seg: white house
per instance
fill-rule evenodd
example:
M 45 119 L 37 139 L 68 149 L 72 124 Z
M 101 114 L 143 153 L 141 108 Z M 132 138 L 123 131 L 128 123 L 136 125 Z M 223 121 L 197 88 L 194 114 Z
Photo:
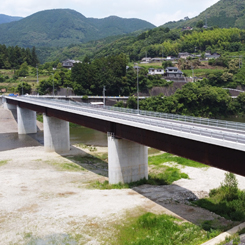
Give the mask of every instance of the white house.
M 142 57 L 141 63 L 150 63 L 152 59 L 151 57 L 144 57 L 143 59 Z
M 155 68 L 157 69 L 153 68 L 149 68 L 148 71 L 148 75 L 163 75 L 164 73 L 164 69 L 162 68 Z

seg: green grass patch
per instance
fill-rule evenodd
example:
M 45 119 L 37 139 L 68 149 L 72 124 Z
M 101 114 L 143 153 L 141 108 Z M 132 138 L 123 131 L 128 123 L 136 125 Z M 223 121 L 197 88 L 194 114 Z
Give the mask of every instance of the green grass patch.
M 10 161 L 8 160 L 4 160 L 0 161 L 0 167 L 8 163 Z
M 187 245 L 193 245 L 200 244 L 216 236 L 221 232 L 217 231 L 208 232 L 203 230 L 202 228 L 187 222 L 184 222 L 178 219 L 168 215 L 156 215 L 151 213 L 147 213 L 139 217 L 131 220 L 128 224 L 124 224 L 118 227 L 118 233 L 114 244 L 127 245 L 129 244 L 134 245 L 150 245 L 163 244 L 174 245 L 178 244 Z
M 75 161 L 82 164 L 88 164 L 101 163 L 105 163 L 102 160 L 94 156 L 90 155 L 83 156 L 79 155 L 75 155 L 75 156 L 66 157 L 69 159 L 73 161 Z
M 118 184 L 111 184 L 110 185 L 108 181 L 101 182 L 97 181 L 90 184 L 91 189 L 92 188 L 104 190 L 107 189 L 124 189 L 131 188 L 142 185 L 146 184 L 153 185 L 165 185 L 172 184 L 173 182 L 182 178 L 188 178 L 190 177 L 186 174 L 181 172 L 179 169 L 171 167 L 164 166 L 163 172 L 159 173 L 149 173 L 148 180 L 144 178 L 144 179 L 138 181 L 125 184 L 120 183 Z
M 71 162 L 59 162 L 47 161 L 48 164 L 55 167 L 56 168 L 61 171 L 84 171 L 85 169 L 81 166 L 75 163 Z
M 224 181 L 219 188 L 211 190 L 209 194 L 209 198 L 200 199 L 194 202 L 193 203 L 199 206 L 217 214 L 227 219 L 234 221 L 245 221 L 245 191 L 242 191 L 237 188 L 237 181 L 234 174 L 230 173 L 227 173 Z
M 78 147 L 85 149 L 87 149 L 91 152 L 93 152 L 97 151 L 97 148 L 95 146 L 91 145 L 91 146 L 83 144 L 78 144 L 77 143 Z
M 165 153 L 160 155 L 154 156 L 150 156 L 148 159 L 149 166 L 150 165 L 156 165 L 154 166 L 160 165 L 164 163 L 170 162 L 174 162 L 181 165 L 186 166 L 200 168 L 208 167 L 208 166 L 191 160 L 180 157 L 173 155 L 172 155 L 168 153 Z
M 69 122 L 70 129 L 71 128 L 77 128 L 82 126 L 74 123 Z
M 224 71 L 221 69 L 195 69 L 193 70 L 194 72 L 194 77 L 205 77 L 209 74 L 216 73 L 214 72 L 220 71 Z M 184 72 L 188 77 L 192 77 L 192 70 L 183 70 L 181 71 Z
M 44 123 L 43 122 L 43 114 L 37 114 L 37 121 Z

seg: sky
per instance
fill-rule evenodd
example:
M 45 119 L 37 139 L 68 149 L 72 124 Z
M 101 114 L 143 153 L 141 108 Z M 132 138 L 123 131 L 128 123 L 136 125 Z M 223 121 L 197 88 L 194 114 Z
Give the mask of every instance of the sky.
M 0 14 L 4 14 L 14 16 L 26 17 L 42 10 L 66 8 L 73 9 L 87 17 L 102 18 L 114 15 L 124 18 L 137 18 L 148 21 L 156 26 L 160 26 L 169 21 L 176 21 L 182 19 L 187 16 L 190 18 L 195 17 L 207 8 L 219 1 L 220 0 L 208 0 L 204 1 L 198 0 L 23 0 L 19 1 L 13 0 L 1 0 L 1 5 Z

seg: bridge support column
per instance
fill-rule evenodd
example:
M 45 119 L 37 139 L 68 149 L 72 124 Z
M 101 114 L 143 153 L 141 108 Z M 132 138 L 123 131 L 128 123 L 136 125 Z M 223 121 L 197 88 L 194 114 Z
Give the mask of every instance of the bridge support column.
M 144 178 L 148 179 L 148 147 L 123 139 L 118 139 L 114 137 L 112 133 L 108 133 L 108 154 L 109 176 L 109 184 L 127 183 L 134 182 L 140 180 Z
M 3 100 L 4 109 L 12 110 L 16 110 L 18 108 L 16 107 L 18 106 L 7 103 L 5 99 L 3 99 L 4 101 Z
M 66 153 L 70 151 L 70 137 L 69 126 L 69 122 L 59 119 L 53 117 L 49 117 L 44 114 L 43 114 L 44 134 L 44 147 L 45 151 L 50 152 L 54 151 L 58 153 Z
M 36 116 L 36 112 L 28 109 L 22 108 L 18 106 L 17 107 L 17 114 L 18 130 L 18 134 L 28 134 L 37 133 Z

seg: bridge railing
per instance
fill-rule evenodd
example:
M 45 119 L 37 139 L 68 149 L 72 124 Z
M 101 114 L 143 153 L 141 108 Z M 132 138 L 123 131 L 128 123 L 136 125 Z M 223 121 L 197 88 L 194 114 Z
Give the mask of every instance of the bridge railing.
M 111 107 L 104 107 L 93 105 L 71 101 L 54 100 L 42 99 L 41 104 L 53 107 L 53 106 L 67 110 L 76 111 L 80 111 L 84 113 L 89 113 L 97 115 L 109 117 L 115 119 L 115 118 L 129 122 L 136 122 L 142 124 L 168 129 L 190 134 L 196 135 L 196 138 L 203 136 L 224 141 L 229 141 L 229 142 L 245 144 L 245 135 L 244 133 L 225 131 L 225 130 L 209 127 L 201 127 L 196 124 L 187 124 L 188 118 L 196 119 L 199 123 L 204 121 L 203 118 L 199 118 L 189 117 L 179 116 L 181 115 L 167 114 L 170 118 L 174 120 L 161 120 L 166 114 L 166 113 L 149 112 L 145 111 L 139 111 L 131 109 Z M 38 103 L 36 99 L 21 97 L 16 100 L 22 99 L 34 103 Z M 123 113 L 111 113 L 111 111 L 119 111 Z M 141 112 L 146 112 L 146 115 L 138 114 Z M 175 121 L 184 121 L 182 124 Z M 217 123 L 221 120 L 213 120 Z M 228 128 L 228 123 L 224 125 Z M 132 116 L 132 113 L 137 115 Z
M 34 97 L 33 99 L 50 100 L 66 104 L 71 104 L 79 106 L 94 108 L 96 108 L 113 111 L 117 111 L 119 112 L 145 116 L 149 117 L 153 117 L 179 121 L 191 123 L 218 127 L 230 129 L 241 130 L 245 131 L 245 123 L 233 122 L 232 121 L 220 120 L 204 118 L 200 117 L 186 116 L 175 114 L 157 112 L 141 110 L 132 109 L 119 107 L 107 106 L 98 105 L 94 105 L 87 103 L 72 101 L 71 100 L 67 101 L 66 100 L 50 99 L 38 97 Z M 28 99 L 33 97 L 22 97 Z

